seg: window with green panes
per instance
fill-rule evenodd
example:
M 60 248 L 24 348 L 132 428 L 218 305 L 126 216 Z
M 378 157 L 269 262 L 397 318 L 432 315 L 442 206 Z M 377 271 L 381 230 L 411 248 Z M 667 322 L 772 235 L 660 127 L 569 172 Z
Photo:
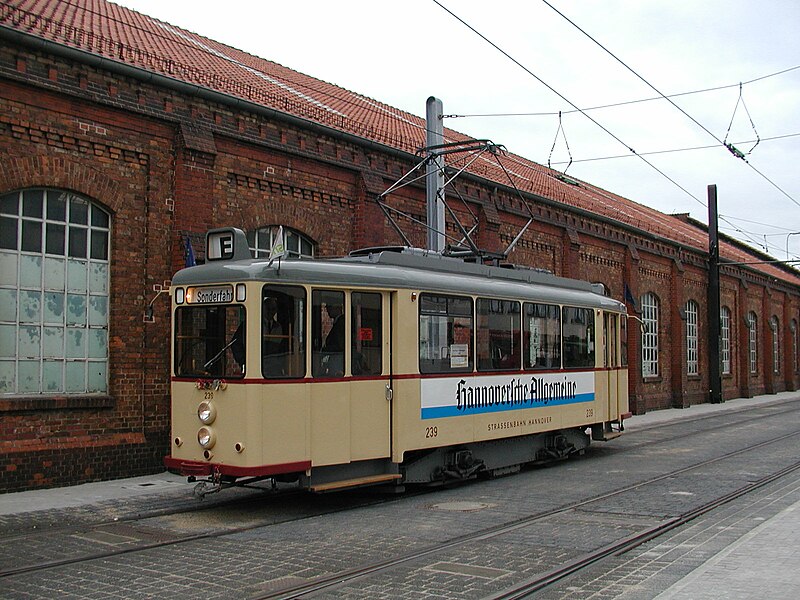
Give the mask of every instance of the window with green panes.
M 0 195 L 0 395 L 105 393 L 108 388 L 108 316 L 110 215 L 98 205 L 79 195 L 57 189 L 28 189 Z
M 250 250 L 255 258 L 268 257 L 278 236 L 279 226 L 275 225 L 254 230 L 250 230 L 246 233 Z M 285 226 L 283 228 L 285 249 L 288 256 L 296 258 L 313 258 L 315 254 L 315 245 L 313 241 L 301 233 Z

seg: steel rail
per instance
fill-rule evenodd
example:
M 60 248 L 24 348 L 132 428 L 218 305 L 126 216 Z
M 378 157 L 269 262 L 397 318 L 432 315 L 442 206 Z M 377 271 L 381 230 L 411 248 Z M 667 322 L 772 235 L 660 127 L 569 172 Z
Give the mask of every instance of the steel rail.
M 641 482 L 577 502 L 454 538 L 418 551 L 413 551 L 397 557 L 315 579 L 311 582 L 258 595 L 251 596 L 251 600 L 290 600 L 310 594 L 329 590 L 352 583 L 380 572 L 454 547 L 503 535 L 529 526 L 546 518 L 567 512 L 671 478 L 677 475 L 703 467 L 780 441 L 800 435 L 799 431 L 782 435 L 772 439 L 657 476 Z M 707 511 L 734 499 L 730 493 L 695 510 L 608 545 L 612 549 L 604 553 L 605 548 L 556 569 L 546 576 L 548 585 L 610 554 L 633 548 L 702 514 L 695 511 Z M 800 461 L 793 465 L 763 478 L 733 493 L 744 494 L 800 468 Z M 534 584 L 544 577 L 540 575 Z M 591 558 L 593 554 L 598 554 L 597 558 Z M 561 570 L 565 572 L 556 577 Z
M 800 469 L 800 460 L 794 464 L 757 480 L 741 488 L 676 517 L 616 541 L 601 548 L 546 572 L 524 581 L 496 594 L 488 595 L 482 600 L 514 600 L 525 598 L 534 593 L 584 569 L 593 564 L 611 556 L 620 556 L 641 545 L 659 537 L 709 512 Z
M 341 585 L 422 557 L 453 547 L 502 535 L 531 525 L 545 518 L 560 514 L 646 486 L 786 439 L 800 435 L 799 431 L 786 434 L 685 467 L 630 485 L 583 500 L 467 534 L 424 549 L 362 567 L 317 579 L 307 584 L 254 596 L 254 600 L 278 598 L 282 599 L 295 598 L 308 593 Z M 101 552 L 43 562 L 31 565 L 24 565 L 0 571 L 0 579 L 8 577 L 144 551 L 203 540 L 212 539 L 254 530 L 268 525 L 262 522 L 240 527 L 225 528 L 207 532 L 123 548 L 111 549 Z M 351 505 L 323 513 L 328 514 L 353 509 Z M 370 505 L 397 501 L 393 499 L 366 503 Z

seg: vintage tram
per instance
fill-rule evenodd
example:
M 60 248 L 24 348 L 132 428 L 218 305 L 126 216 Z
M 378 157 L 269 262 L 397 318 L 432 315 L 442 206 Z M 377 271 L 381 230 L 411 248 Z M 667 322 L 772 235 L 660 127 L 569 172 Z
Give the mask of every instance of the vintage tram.
M 433 484 L 485 475 L 510 474 L 526 464 L 550 461 L 583 452 L 591 440 L 607 440 L 619 435 L 628 412 L 625 305 L 604 295 L 601 285 L 566 279 L 535 269 L 490 266 L 405 247 L 363 250 L 342 258 L 322 260 L 252 258 L 244 232 L 231 227 L 207 232 L 205 264 L 180 270 L 171 281 L 172 321 L 171 449 L 164 462 L 169 470 L 200 480 L 206 492 L 260 479 L 291 481 L 315 493 L 365 485 Z

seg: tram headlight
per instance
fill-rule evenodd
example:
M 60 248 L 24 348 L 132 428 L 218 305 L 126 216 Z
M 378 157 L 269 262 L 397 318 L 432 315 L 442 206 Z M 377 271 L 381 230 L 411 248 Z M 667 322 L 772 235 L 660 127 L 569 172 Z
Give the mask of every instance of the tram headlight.
M 209 449 L 213 447 L 216 441 L 216 437 L 212 429 L 207 427 L 203 427 L 198 430 L 197 437 L 198 442 L 204 449 Z
M 215 405 L 209 401 L 204 401 L 199 404 L 197 411 L 197 415 L 200 421 L 205 424 L 208 425 L 212 424 L 216 419 L 217 413 Z

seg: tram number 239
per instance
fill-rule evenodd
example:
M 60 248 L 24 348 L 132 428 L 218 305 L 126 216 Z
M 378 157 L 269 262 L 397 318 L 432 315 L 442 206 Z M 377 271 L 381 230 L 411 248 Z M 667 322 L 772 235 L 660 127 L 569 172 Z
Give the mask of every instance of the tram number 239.
M 434 426 L 430 426 L 432 427 L 426 427 L 425 433 L 425 437 L 428 438 L 434 438 L 438 436 L 438 427 Z

